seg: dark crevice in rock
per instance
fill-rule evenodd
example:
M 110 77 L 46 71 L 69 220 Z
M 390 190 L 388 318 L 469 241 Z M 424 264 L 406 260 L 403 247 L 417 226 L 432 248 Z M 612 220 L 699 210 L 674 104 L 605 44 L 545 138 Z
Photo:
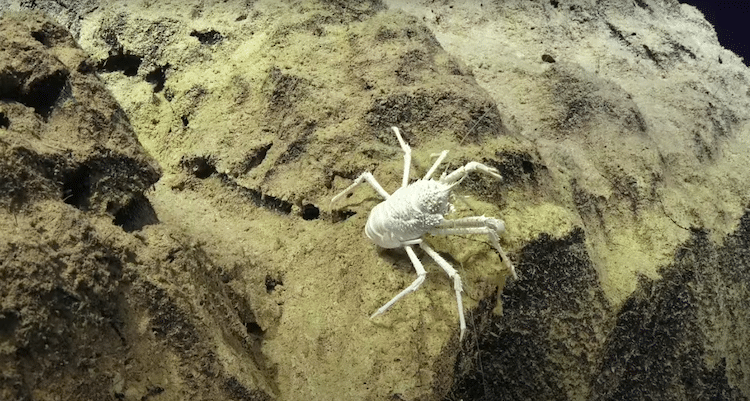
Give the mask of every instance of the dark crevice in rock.
M 263 337 L 265 335 L 265 331 L 261 328 L 259 324 L 255 322 L 242 322 L 245 327 L 248 334 L 259 337 Z
M 650 10 L 650 8 L 648 4 L 642 0 L 635 0 L 636 5 L 641 8 L 648 10 Z
M 154 85 L 153 92 L 157 93 L 161 92 L 164 88 L 166 80 L 166 70 L 170 67 L 169 62 L 163 66 L 158 67 L 150 72 L 145 76 L 145 80 L 150 84 Z
M 92 193 L 91 188 L 93 182 L 95 181 L 92 176 L 92 171 L 87 165 L 83 165 L 71 171 L 69 174 L 64 175 L 62 193 L 64 202 L 82 210 L 86 210 L 89 205 L 89 199 Z
M 312 204 L 305 204 L 302 206 L 302 210 L 301 214 L 303 219 L 306 220 L 313 220 L 318 219 L 320 215 L 320 211 L 318 207 Z
M 284 200 L 270 195 L 264 194 L 258 190 L 244 187 L 236 183 L 232 178 L 227 175 L 222 173 L 219 176 L 224 184 L 228 185 L 238 190 L 242 194 L 250 199 L 255 206 L 266 208 L 284 214 L 291 214 L 293 206 L 290 202 Z
M 266 275 L 265 281 L 265 285 L 267 293 L 272 293 L 278 285 L 283 285 L 283 280 L 279 277 L 273 277 L 270 275 Z
M 242 173 L 246 173 L 258 166 L 264 161 L 268 152 L 273 145 L 274 144 L 270 143 L 260 147 L 252 152 L 248 156 L 245 160 L 242 165 Z
M 331 212 L 332 222 L 336 223 L 341 222 L 346 220 L 350 217 L 356 215 L 356 212 L 349 210 L 335 210 Z
M 51 45 L 49 39 L 46 34 L 42 31 L 31 31 L 31 36 L 36 40 L 41 43 L 46 47 L 50 47 Z
M 137 197 L 142 196 L 142 190 L 157 181 L 159 177 L 159 172 L 147 169 L 131 158 L 110 153 L 110 155 L 89 159 L 83 163 L 65 164 L 59 167 L 59 172 L 53 168 L 51 179 L 61 184 L 62 200 L 82 211 L 97 210 L 115 216 L 132 201 L 133 196 Z
M 184 155 L 180 163 L 181 167 L 187 171 L 190 175 L 200 179 L 206 179 L 215 175 L 219 177 L 222 183 L 237 190 L 242 194 L 250 199 L 256 206 L 265 208 L 285 214 L 291 214 L 293 207 L 292 203 L 276 197 L 269 195 L 263 193 L 259 190 L 248 188 L 238 184 L 232 177 L 224 173 L 218 173 L 216 168 L 215 161 L 209 156 L 185 157 Z M 314 216 L 316 207 L 312 205 L 308 205 L 315 209 L 308 207 L 303 212 L 303 217 L 307 216 L 309 217 Z
M 217 172 L 215 165 L 215 163 L 210 156 L 204 156 L 188 157 L 184 156 L 180 162 L 181 167 L 185 169 L 190 175 L 200 179 L 206 179 Z
M 4 74 L 0 73 L 0 99 L 15 101 L 32 108 L 45 120 L 49 117 L 63 90 L 67 85 L 69 74 L 67 70 L 60 68 L 28 82 L 24 82 L 25 77 L 16 73 Z
M 276 163 L 277 165 L 290 163 L 299 159 L 304 153 L 311 140 L 310 138 L 316 127 L 316 124 L 313 120 L 305 123 L 303 130 L 299 138 L 291 142 L 284 153 L 279 158 Z
M 645 52 L 646 56 L 654 62 L 657 66 L 661 67 L 660 59 L 659 58 L 657 54 L 653 51 L 646 45 L 642 45 L 642 46 Z
M 10 125 L 10 121 L 6 114 L 2 112 L 0 112 L 0 128 L 7 129 Z
M 12 338 L 20 322 L 20 318 L 17 312 L 12 310 L 6 310 L 0 312 L 0 340 L 4 340 Z
M 292 208 L 292 204 L 279 198 L 264 194 L 259 191 L 245 188 L 244 193 L 258 206 L 264 207 L 284 214 L 291 214 Z
M 196 37 L 201 44 L 206 45 L 213 45 L 218 43 L 223 40 L 223 36 L 217 31 L 212 29 L 207 31 L 199 31 L 193 30 L 190 34 L 190 36 Z
M 153 207 L 145 196 L 139 195 L 132 198 L 130 202 L 120 209 L 114 216 L 114 224 L 123 228 L 124 231 L 129 232 L 138 231 L 148 225 L 157 224 L 159 220 Z
M 122 71 L 125 76 L 133 76 L 137 75 L 138 70 L 142 61 L 142 57 L 136 55 L 117 53 L 99 62 L 98 69 L 102 71 L 109 72 Z
M 68 72 L 63 70 L 59 70 L 51 74 L 36 82 L 32 82 L 29 86 L 28 94 L 22 99 L 21 103 L 34 108 L 36 112 L 44 118 L 48 118 L 61 93 L 66 86 L 68 76 Z

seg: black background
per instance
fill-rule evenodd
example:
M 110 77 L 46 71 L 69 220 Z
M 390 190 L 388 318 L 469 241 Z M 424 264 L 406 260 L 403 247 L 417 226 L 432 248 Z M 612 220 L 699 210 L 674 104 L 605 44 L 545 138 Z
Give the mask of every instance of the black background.
M 682 0 L 681 3 L 692 5 L 701 11 L 709 23 L 713 25 L 718 37 L 720 44 L 744 59 L 745 66 L 750 60 L 750 20 L 750 1 L 692 0 Z

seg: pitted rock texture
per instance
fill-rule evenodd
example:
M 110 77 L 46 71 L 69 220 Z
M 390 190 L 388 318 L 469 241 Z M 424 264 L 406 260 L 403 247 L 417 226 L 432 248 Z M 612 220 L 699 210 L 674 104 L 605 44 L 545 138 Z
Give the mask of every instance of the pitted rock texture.
M 268 400 L 274 389 L 268 383 L 257 342 L 262 334 L 249 303 L 237 297 L 231 287 L 243 279 L 230 267 L 217 265 L 197 246 L 185 246 L 192 240 L 160 223 L 146 193 L 161 176 L 157 162 L 141 147 L 126 115 L 94 72 L 86 53 L 78 47 L 66 29 L 36 12 L 0 16 L 0 231 L 0 400 L 53 399 L 144 399 L 164 393 L 167 382 L 182 383 L 169 389 L 172 398 Z M 211 316 L 223 316 L 214 328 L 237 345 L 232 351 L 217 350 L 212 339 Z M 226 351 L 244 359 L 242 378 L 220 361 Z M 200 281 L 203 295 L 186 289 Z M 255 284 L 260 292 L 265 288 L 260 277 Z
M 3 16 L 3 34 L 0 38 L 0 113 L 4 122 L 0 148 L 3 153 L 0 202 L 10 208 L 18 207 L 32 199 L 57 198 L 84 211 L 89 210 L 117 216 L 136 203 L 147 203 L 142 193 L 159 179 L 160 171 L 156 161 L 140 146 L 126 115 L 96 75 L 87 54 L 79 48 L 66 29 L 38 14 L 8 15 Z

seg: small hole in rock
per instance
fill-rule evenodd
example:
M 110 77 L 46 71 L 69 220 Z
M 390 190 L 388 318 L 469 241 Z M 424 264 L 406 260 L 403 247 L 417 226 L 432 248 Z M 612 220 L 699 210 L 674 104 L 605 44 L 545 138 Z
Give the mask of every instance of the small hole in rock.
M 20 318 L 16 312 L 7 310 L 0 313 L 0 338 L 10 338 L 14 333 L 20 322 Z
M 189 158 L 184 157 L 179 164 L 188 171 L 188 173 L 199 179 L 204 179 L 209 177 L 217 171 L 213 162 L 210 157 L 204 156 L 197 157 Z
M 219 32 L 215 30 L 211 30 L 202 32 L 196 31 L 195 30 L 190 33 L 190 36 L 196 37 L 201 44 L 208 45 L 213 45 L 220 42 L 224 38 Z
M 334 223 L 336 223 L 341 222 L 346 220 L 350 217 L 355 215 L 357 213 L 356 212 L 349 210 L 337 210 L 332 212 L 332 219 Z
M 10 120 L 8 118 L 4 113 L 0 112 L 0 128 L 4 128 L 6 129 L 8 128 L 10 124 Z
M 50 47 L 50 43 L 49 39 L 45 33 L 41 31 L 33 31 L 35 32 L 31 32 L 31 36 L 40 43 L 41 43 L 46 47 Z
M 525 174 L 532 174 L 534 171 L 534 167 L 532 162 L 527 160 L 523 160 L 525 161 L 522 161 L 522 168 Z
M 250 323 L 245 323 L 245 326 L 248 334 L 254 335 L 260 337 L 262 337 L 265 333 L 262 329 L 257 323 L 253 322 L 248 322 Z
M 155 210 L 145 196 L 140 195 L 130 200 L 128 204 L 120 209 L 114 216 L 114 224 L 123 228 L 124 232 L 131 232 L 140 230 L 147 225 L 159 223 Z
M 21 98 L 20 102 L 25 105 L 34 108 L 36 112 L 45 119 L 49 117 L 62 92 L 66 85 L 68 77 L 68 72 L 63 70 L 59 70 L 40 79 L 36 80 L 29 84 L 28 93 Z
M 305 220 L 314 220 L 319 218 L 320 213 L 319 208 L 318 209 L 315 205 L 309 204 L 305 204 L 302 208 L 302 218 Z
M 281 279 L 272 277 L 268 274 L 265 279 L 265 285 L 267 293 L 272 293 L 278 285 L 283 285 L 283 283 Z
M 170 67 L 169 62 L 163 66 L 157 68 L 150 72 L 145 76 L 145 80 L 155 86 L 153 89 L 156 94 L 162 90 L 163 90 L 166 79 L 166 70 Z
M 88 199 L 91 195 L 91 186 L 92 180 L 90 168 L 84 165 L 75 170 L 65 177 L 63 181 L 63 201 L 79 209 L 84 210 L 88 207 Z
M 115 54 L 101 61 L 98 66 L 99 69 L 107 72 L 122 71 L 125 76 L 133 76 L 137 75 L 138 69 L 142 61 L 142 57 L 134 55 L 124 54 Z

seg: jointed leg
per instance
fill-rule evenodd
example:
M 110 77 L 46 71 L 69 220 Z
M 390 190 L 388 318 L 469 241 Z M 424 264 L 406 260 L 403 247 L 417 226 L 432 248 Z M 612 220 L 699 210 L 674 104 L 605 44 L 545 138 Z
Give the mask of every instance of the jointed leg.
M 331 203 L 333 204 L 341 198 L 353 192 L 356 187 L 366 181 L 368 183 L 385 199 L 387 199 L 391 196 L 381 186 L 370 172 L 364 172 L 347 188 L 343 191 L 332 198 Z
M 387 199 L 391 196 L 381 186 L 370 172 L 364 172 L 346 189 L 332 198 L 331 203 L 334 203 L 344 196 L 352 193 L 356 187 L 366 181 L 385 199 Z M 404 173 L 402 183 L 403 188 L 408 185 L 411 160 L 411 149 L 409 146 L 403 139 L 398 128 L 394 126 L 392 128 L 396 135 L 400 145 L 404 153 Z
M 393 125 L 392 129 L 395 133 L 402 149 L 404 153 L 404 170 L 402 183 L 402 187 L 406 187 L 408 184 L 410 171 L 411 157 L 411 148 L 403 139 L 398 128 Z
M 405 289 L 381 307 L 374 313 L 370 317 L 371 319 L 383 313 L 399 300 L 406 295 L 417 290 L 423 283 L 426 277 L 426 272 L 422 264 L 413 250 L 411 245 L 405 245 L 404 247 L 417 273 L 417 278 Z
M 448 153 L 448 150 L 443 150 L 438 156 L 438 158 L 433 165 L 426 174 L 423 179 L 426 180 L 431 178 L 433 173 L 434 173 L 446 157 Z M 434 156 L 436 155 L 431 155 Z
M 482 234 L 487 235 L 493 247 L 500 255 L 504 263 L 515 279 L 518 279 L 514 266 L 502 248 L 499 243 L 499 234 L 505 231 L 504 221 L 498 219 L 481 216 L 473 216 L 451 220 L 445 220 L 434 229 L 429 230 L 430 235 L 452 235 L 475 234 Z
M 459 341 L 462 340 L 466 330 L 466 326 L 462 301 L 462 291 L 463 291 L 461 279 L 456 270 L 443 258 L 435 251 L 424 242 L 420 242 L 420 246 L 446 273 L 454 282 L 454 288 L 456 296 L 460 325 L 460 334 Z
M 446 176 L 445 177 L 441 177 L 440 181 L 447 184 L 453 184 L 458 182 L 464 178 L 468 174 L 475 171 L 481 172 L 489 175 L 493 177 L 498 179 L 502 179 L 502 177 L 496 169 L 474 161 L 472 161 L 463 166 L 457 169 Z

